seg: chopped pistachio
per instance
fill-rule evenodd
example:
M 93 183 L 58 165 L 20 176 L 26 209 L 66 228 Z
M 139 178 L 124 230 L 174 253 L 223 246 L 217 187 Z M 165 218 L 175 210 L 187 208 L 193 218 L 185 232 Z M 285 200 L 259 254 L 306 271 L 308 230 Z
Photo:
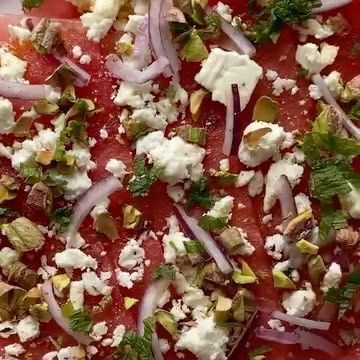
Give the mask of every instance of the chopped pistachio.
M 232 227 L 224 230 L 217 238 L 224 249 L 231 255 L 235 255 L 244 244 L 244 241 L 243 236 L 240 230 L 236 227 Z
M 219 170 L 221 171 L 217 171 L 214 175 L 214 177 L 218 179 L 219 184 L 224 187 L 226 186 L 230 186 L 235 184 L 238 178 L 238 175 L 236 174 L 228 173 L 230 172 Z
M 240 322 L 244 321 L 246 316 L 245 305 L 245 300 L 243 292 L 239 290 L 233 299 L 232 302 L 231 309 L 232 307 L 233 316 L 236 321 Z
M 39 321 L 42 322 L 48 322 L 51 320 L 51 316 L 49 313 L 48 308 L 48 304 L 44 301 L 42 302 L 34 305 L 30 307 L 29 311 L 31 315 Z
M 123 224 L 124 228 L 129 229 L 136 229 L 140 227 L 143 221 L 143 217 L 141 212 L 135 207 L 131 205 L 125 205 L 123 208 Z
M 128 310 L 134 306 L 135 304 L 139 302 L 139 300 L 135 298 L 129 297 L 125 297 L 124 300 L 124 306 L 126 310 Z
M 242 262 L 242 274 L 246 276 L 249 276 L 257 278 L 256 274 L 254 272 L 248 264 L 243 259 Z
M 18 312 L 20 304 L 22 300 L 26 294 L 25 290 L 15 286 L 6 283 L 0 280 L 0 321 L 5 321 L 11 319 L 13 313 Z
M 320 255 L 316 255 L 309 259 L 308 264 L 308 270 L 310 279 L 312 283 L 316 285 L 319 284 L 322 277 L 326 272 L 327 270 L 322 257 Z
M 262 137 L 266 135 L 268 133 L 272 131 L 272 129 L 268 127 L 264 127 L 250 132 L 244 135 L 243 140 L 245 145 L 248 149 L 252 150 L 256 149 Z
M 65 120 L 73 119 L 75 116 L 78 120 L 79 118 L 83 120 L 87 117 L 86 116 L 95 112 L 95 104 L 89 99 L 79 98 L 81 99 L 76 99 L 75 103 L 73 105 L 68 111 L 65 116 Z
M 56 44 L 59 40 L 58 36 L 59 28 L 59 23 L 53 21 L 48 18 L 43 18 L 35 27 L 32 32 L 31 41 L 34 47 L 39 53 L 44 54 L 50 54 Z
M 205 279 L 217 284 L 222 284 L 226 281 L 226 277 L 221 271 L 215 262 L 216 261 L 211 261 L 207 263 L 203 267 L 202 271 L 203 279 Z
M 295 289 L 296 288 L 295 285 L 291 279 L 285 274 L 281 271 L 276 269 L 273 269 L 272 271 L 274 287 L 277 288 Z
M 149 133 L 151 130 L 146 124 L 144 121 L 138 120 L 134 120 L 129 118 L 122 120 L 122 123 L 124 127 L 126 135 L 129 139 L 135 141 L 139 139 Z
M 51 215 L 53 204 L 53 195 L 51 190 L 48 186 L 41 182 L 37 182 L 39 183 L 34 184 L 32 188 L 27 197 L 26 202 L 29 206 L 38 210 L 43 210 L 47 215 Z
M 94 222 L 94 226 L 96 231 L 103 234 L 108 237 L 111 241 L 116 241 L 114 240 L 119 239 L 119 234 L 114 220 L 112 216 L 107 212 L 102 212 L 104 213 L 97 214 L 95 219 Z
M 195 122 L 199 119 L 201 112 L 201 106 L 203 101 L 205 97 L 208 93 L 205 89 L 199 89 L 190 94 L 190 111 L 192 118 Z
M 162 310 L 157 310 L 155 313 L 156 320 L 167 332 L 173 336 L 176 336 L 177 332 L 177 323 L 174 318 L 172 314 L 171 315 L 168 311 Z
M 206 145 L 206 130 L 205 128 L 193 127 L 190 125 L 181 125 L 177 130 L 178 135 L 184 140 L 187 142 L 196 144 L 202 146 Z
M 0 179 L 0 204 L 1 204 L 6 201 L 14 199 L 16 196 L 16 190 L 20 189 L 19 188 L 19 185 L 17 183 L 15 179 L 7 175 L 2 175 Z
M 232 306 L 232 299 L 223 296 L 219 296 L 217 300 L 216 305 L 214 310 L 214 314 L 216 322 L 220 323 L 224 323 L 225 322 L 229 319 Z
M 242 285 L 256 283 L 257 281 L 257 277 L 247 275 L 243 275 L 240 271 L 233 271 L 233 272 L 231 276 L 234 282 Z
M 43 165 L 50 165 L 51 163 L 54 159 L 55 151 L 53 150 L 41 150 L 36 153 L 35 161 Z
M 28 137 L 31 135 L 30 130 L 31 126 L 34 121 L 36 117 L 37 116 L 32 116 L 25 113 L 26 114 L 22 114 L 16 122 L 16 123 L 13 129 L 13 134 L 17 137 Z
M 342 101 L 349 102 L 355 100 L 360 100 L 360 75 L 357 75 L 347 83 L 345 89 L 341 95 L 341 97 Z
M 70 286 L 71 280 L 67 274 L 58 274 L 60 275 L 56 275 L 51 278 L 51 281 L 53 285 L 58 291 L 59 292 L 64 295 L 66 294 Z
M 8 239 L 15 249 L 21 252 L 25 252 L 34 250 L 38 249 L 42 247 L 45 241 L 44 237 L 36 225 L 26 218 L 24 217 L 20 217 L 13 221 L 9 224 L 3 225 L 3 230 Z
M 37 114 L 42 115 L 52 115 L 56 114 L 59 110 L 59 109 L 58 105 L 48 102 L 50 101 L 44 100 L 38 100 L 33 103 L 33 105 L 34 109 Z
M 296 245 L 300 252 L 303 253 L 313 255 L 317 254 L 319 247 L 316 245 L 304 239 L 302 239 L 296 243 Z
M 27 267 L 28 266 L 19 261 L 18 261 L 9 265 L 7 268 L 3 269 L 3 271 L 7 276 L 8 281 L 14 283 L 24 289 L 29 290 L 36 286 L 38 281 L 38 277 L 37 273 L 33 270 Z
M 265 96 L 261 96 L 257 101 L 254 108 L 252 117 L 253 121 L 262 121 L 271 123 L 275 123 L 277 121 L 279 113 L 279 109 L 277 101 L 274 100 L 269 97 Z
M 313 219 L 312 210 L 310 209 L 295 217 L 294 219 L 289 222 L 284 231 L 283 234 L 287 236 L 291 236 L 293 238 L 298 239 L 308 235 L 311 231 L 313 227 Z
M 320 102 L 320 112 L 318 116 L 317 116 L 313 125 L 312 131 L 315 133 L 327 133 L 332 132 L 336 134 L 340 135 L 343 127 L 341 117 L 335 107 L 331 105 L 321 104 Z
M 37 287 L 33 287 L 28 291 L 24 297 L 21 302 L 21 308 L 24 309 L 29 309 L 36 304 L 38 304 L 40 301 L 42 297 L 42 295 L 41 290 Z
M 120 56 L 130 56 L 133 54 L 134 50 L 134 46 L 130 43 L 124 41 L 120 41 L 116 43 L 116 53 Z

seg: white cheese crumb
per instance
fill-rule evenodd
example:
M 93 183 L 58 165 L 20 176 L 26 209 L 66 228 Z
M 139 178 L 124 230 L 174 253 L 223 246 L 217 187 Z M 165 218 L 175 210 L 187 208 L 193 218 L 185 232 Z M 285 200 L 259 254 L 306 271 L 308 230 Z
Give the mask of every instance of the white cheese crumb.
M 55 264 L 56 262 L 57 267 L 64 268 L 83 269 L 89 268 L 96 269 L 98 266 L 96 259 L 95 259 L 78 249 L 67 249 L 62 252 L 56 253 L 54 258 Z
M 17 328 L 17 333 L 21 342 L 26 342 L 32 340 L 36 338 L 40 335 L 40 330 L 39 323 L 36 319 L 31 316 L 26 316 L 26 317 L 20 320 L 18 325 Z
M 86 55 L 82 55 L 79 60 L 80 64 L 87 64 L 87 65 L 91 63 L 92 59 L 89 55 L 85 54 Z
M 83 281 L 72 281 L 70 284 L 69 295 L 69 299 L 75 311 L 78 310 L 82 309 L 84 304 L 84 290 Z
M 166 354 L 170 349 L 171 348 L 169 343 L 168 340 L 160 338 L 158 340 L 160 348 L 160 350 L 162 354 Z
M 72 50 L 73 57 L 76 59 L 78 59 L 83 55 L 82 50 L 80 46 L 77 45 L 73 47 Z
M 298 290 L 291 293 L 286 293 L 283 298 L 282 305 L 285 310 L 287 314 L 300 317 L 304 317 L 310 313 L 314 308 L 316 301 L 316 295 L 312 289 L 310 284 L 307 282 L 306 289 Z
M 340 265 L 334 262 L 330 265 L 330 266 L 326 274 L 325 275 L 321 286 L 321 290 L 325 293 L 331 288 L 338 288 L 340 284 L 342 277 L 342 271 Z
M 107 139 L 109 135 L 108 136 L 108 131 L 105 129 L 100 129 L 99 135 L 101 139 Z
M 261 171 L 259 170 L 258 172 L 257 170 L 254 176 L 250 181 L 248 187 L 248 192 L 251 197 L 254 197 L 262 193 L 264 185 L 264 177 Z
M 104 169 L 116 177 L 120 179 L 121 182 L 123 180 L 126 173 L 126 166 L 122 161 L 117 159 L 111 158 L 107 163 Z
M 7 134 L 11 133 L 15 125 L 15 121 L 14 117 L 13 106 L 11 102 L 7 99 L 0 97 L 0 134 Z
M 15 344 L 11 344 L 4 347 L 5 355 L 18 357 L 22 354 L 26 352 L 25 351 L 24 347 L 20 344 L 14 343 Z

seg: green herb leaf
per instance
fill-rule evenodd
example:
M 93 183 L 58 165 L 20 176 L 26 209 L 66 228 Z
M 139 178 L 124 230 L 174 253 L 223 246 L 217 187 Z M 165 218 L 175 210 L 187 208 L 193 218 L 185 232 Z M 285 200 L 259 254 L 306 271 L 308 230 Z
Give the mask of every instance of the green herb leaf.
M 36 8 L 41 6 L 44 0 L 23 0 L 21 1 L 22 5 L 22 8 L 27 11 L 31 10 L 32 8 Z
M 329 289 L 325 296 L 325 300 L 330 302 L 339 304 L 339 319 L 347 311 L 356 292 L 360 287 L 360 266 L 358 266 L 348 277 L 346 284 L 342 287 L 338 289 L 334 288 Z
M 55 223 L 55 227 L 56 229 L 59 233 L 63 233 L 67 230 L 70 223 L 71 215 L 72 217 L 73 212 L 72 208 L 68 206 L 64 206 L 66 207 L 59 208 L 54 211 L 52 217 L 53 222 Z
M 177 130 L 178 135 L 183 139 L 188 142 L 190 143 L 194 143 L 199 145 L 204 146 L 206 142 L 206 129 L 204 128 L 194 127 L 190 125 L 183 125 L 185 126 L 180 126 Z
M 312 14 L 313 9 L 321 5 L 321 1 L 317 0 L 273 0 L 266 6 L 264 10 L 257 13 L 260 20 L 250 31 L 249 35 L 252 40 L 258 43 L 261 43 L 271 41 L 276 42 L 277 39 L 284 25 L 293 25 L 310 18 Z M 252 11 L 255 11 L 254 6 Z
M 226 219 L 216 218 L 211 216 L 205 215 L 203 215 L 199 220 L 198 222 L 199 226 L 208 231 L 214 231 L 221 230 L 227 227 L 227 223 Z
M 69 319 L 69 323 L 70 327 L 73 331 L 80 332 L 88 334 L 91 332 L 93 328 L 93 324 L 91 319 L 87 313 L 80 309 L 75 311 L 70 315 Z
M 13 212 L 13 210 L 8 208 L 4 208 L 0 207 L 0 216 L 4 216 L 9 214 Z
M 32 159 L 20 165 L 20 174 L 24 177 L 26 182 L 32 184 L 36 183 L 37 182 L 42 180 L 43 174 L 41 166 L 35 162 L 36 161 Z
M 261 346 L 259 347 L 254 349 L 250 351 L 249 350 L 248 356 L 250 360 L 256 357 L 261 355 L 265 355 L 267 353 L 271 352 L 273 349 L 271 347 L 267 346 Z
M 145 158 L 140 158 L 135 160 L 134 165 L 134 172 L 135 176 L 129 183 L 129 189 L 134 196 L 145 196 L 148 192 L 150 188 L 155 182 L 163 173 L 163 169 L 159 168 L 153 167 L 149 169 L 146 167 Z
M 354 58 L 360 55 L 360 41 L 358 41 L 354 43 L 349 55 L 350 58 Z
M 189 241 L 185 241 L 184 244 L 185 249 L 188 254 L 202 254 L 206 253 L 206 251 L 204 247 L 200 241 L 196 240 L 191 240 Z
M 192 183 L 188 193 L 187 202 L 187 207 L 201 206 L 208 209 L 212 207 L 218 199 L 217 197 L 210 195 L 208 184 L 208 180 L 204 175 L 198 182 Z
M 332 206 L 328 203 L 323 202 L 321 205 L 321 221 L 319 227 L 319 237 L 320 241 L 325 241 L 332 229 L 339 230 L 347 227 L 347 220 L 344 214 L 339 210 L 333 210 Z
M 171 280 L 175 280 L 175 277 L 176 273 L 175 269 L 172 265 L 162 264 L 164 265 L 160 265 L 154 272 L 152 276 L 154 280 L 166 279 Z
M 352 106 L 352 107 L 349 114 L 350 118 L 354 120 L 359 120 L 360 118 L 360 102 L 359 102 Z

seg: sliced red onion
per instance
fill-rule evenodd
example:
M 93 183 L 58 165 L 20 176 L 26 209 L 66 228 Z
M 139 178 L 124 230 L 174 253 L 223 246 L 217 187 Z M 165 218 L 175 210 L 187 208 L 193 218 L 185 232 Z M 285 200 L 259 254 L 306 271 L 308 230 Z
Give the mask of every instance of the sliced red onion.
M 264 340 L 276 342 L 282 344 L 288 344 L 286 345 L 294 344 L 298 343 L 299 337 L 299 335 L 292 332 L 281 331 L 274 329 L 266 329 L 261 327 L 257 329 L 256 330 L 255 335 L 259 338 Z
M 330 329 L 330 322 L 319 321 L 311 320 L 294 316 L 286 314 L 282 312 L 278 311 L 274 311 L 271 315 L 273 318 L 277 319 L 296 325 L 312 329 L 323 330 L 325 331 Z
M 296 206 L 293 194 L 291 185 L 286 175 L 281 175 L 278 179 L 276 186 L 276 194 L 280 204 L 282 215 L 283 221 L 282 225 L 284 230 L 291 220 L 292 220 L 298 215 Z
M 75 77 L 74 84 L 79 87 L 84 87 L 88 85 L 91 79 L 91 75 L 76 64 L 66 56 L 59 54 L 55 49 L 52 53 L 55 58 L 62 64 L 68 66 L 74 75 Z
M 124 63 L 117 55 L 113 54 L 108 56 L 105 64 L 105 68 L 115 77 L 131 83 L 138 83 L 136 84 L 144 83 L 157 77 L 166 69 L 169 64 L 169 62 L 165 57 L 161 56 L 155 61 L 143 70 L 137 70 Z
M 233 269 L 232 265 L 227 258 L 223 253 L 215 241 L 209 233 L 201 228 L 198 224 L 196 219 L 188 216 L 182 207 L 175 205 L 174 210 L 176 216 L 185 233 L 186 233 L 189 238 L 199 240 L 203 245 L 207 252 L 214 260 L 221 271 L 222 272 L 227 275 L 232 273 Z
M 248 57 L 252 57 L 256 54 L 256 50 L 252 43 L 238 30 L 233 27 L 233 26 L 223 19 L 221 19 L 221 28 L 224 33 L 232 40 L 241 54 L 244 54 L 250 56 Z
M 259 310 L 256 310 L 254 313 L 247 322 L 246 325 L 241 332 L 236 338 L 236 340 L 232 345 L 227 355 L 227 357 L 229 360 L 241 343 L 245 343 L 250 335 L 250 331 L 254 325 L 259 315 Z
M 327 321 L 329 322 L 333 320 L 336 316 L 338 312 L 338 304 L 332 303 L 325 301 L 323 305 L 320 310 L 319 314 L 318 314 L 317 318 L 322 321 Z
M 339 105 L 331 94 L 324 80 L 320 74 L 316 74 L 312 76 L 312 80 L 315 85 L 317 85 L 324 99 L 328 104 L 333 106 L 338 112 L 342 120 L 345 127 L 352 135 L 355 139 L 360 140 L 360 129 L 352 122 Z
M 353 1 L 351 0 L 323 0 L 321 6 L 314 9 L 312 13 L 316 13 L 328 11 L 336 9 L 340 7 L 342 7 L 351 3 Z
M 72 337 L 79 343 L 88 346 L 91 342 L 91 338 L 85 334 L 73 331 L 70 327 L 67 319 L 63 316 L 62 311 L 56 300 L 53 292 L 53 288 L 50 282 L 46 280 L 43 284 L 41 288 L 44 299 L 48 305 L 48 309 L 50 314 L 52 318 L 66 333 Z
M 152 48 L 156 58 L 164 57 L 168 59 L 169 63 L 169 67 L 164 70 L 164 75 L 167 77 L 174 76 L 174 80 L 178 82 L 178 75 L 180 67 L 180 63 L 175 46 L 172 41 L 172 36 L 166 17 L 167 12 L 173 7 L 172 0 L 151 0 L 149 3 L 149 35 Z
M 295 331 L 299 336 L 298 342 L 304 350 L 310 348 L 322 351 L 334 357 L 343 355 L 343 351 L 334 343 L 323 337 L 314 333 L 299 329 Z
M 224 137 L 223 149 L 223 153 L 228 156 L 236 154 L 241 141 L 240 131 L 241 121 L 241 107 L 239 89 L 237 84 L 232 84 L 229 90 L 226 95 L 226 121 Z
M 93 208 L 95 206 L 102 200 L 106 198 L 116 191 L 122 188 L 122 185 L 118 178 L 113 176 L 109 176 L 92 185 L 86 192 L 79 200 L 73 209 L 73 215 L 71 219 L 69 227 L 66 235 L 67 239 L 71 239 L 75 237 L 83 221 Z
M 13 0 L 9 1 L 4 1 L 0 2 L 0 14 L 6 14 L 19 15 L 23 15 L 22 7 L 21 2 L 20 0 Z
M 145 16 L 144 21 L 140 24 L 134 43 L 134 57 L 137 58 L 141 57 L 144 52 L 144 50 L 149 48 L 149 32 L 148 27 L 149 21 L 147 16 Z
M 161 280 L 154 283 L 148 287 L 142 299 L 140 304 L 140 308 L 138 320 L 138 330 L 141 335 L 145 334 L 144 333 L 144 321 L 153 315 L 158 305 L 158 302 L 170 285 L 171 282 L 168 280 Z M 154 360 L 163 360 L 163 356 L 160 348 L 158 338 L 155 332 L 152 338 L 152 348 Z
M 51 86 L 43 84 L 27 84 L 19 82 L 12 81 L 4 79 L 0 79 L 0 96 L 7 98 L 15 98 L 23 100 L 30 100 L 28 101 L 45 99 L 50 93 L 53 88 Z

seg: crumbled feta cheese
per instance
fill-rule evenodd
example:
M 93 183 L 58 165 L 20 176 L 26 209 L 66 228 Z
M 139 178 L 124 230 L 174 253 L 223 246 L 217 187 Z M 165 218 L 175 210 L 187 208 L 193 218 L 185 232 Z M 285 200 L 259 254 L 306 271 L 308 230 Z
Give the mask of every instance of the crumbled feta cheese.
M 181 299 L 177 300 L 175 299 L 173 300 L 172 301 L 172 308 L 170 309 L 170 313 L 174 318 L 176 322 L 186 319 L 187 315 L 186 315 L 189 311 L 189 307 L 188 309 L 187 305 L 183 304 Z
M 166 354 L 170 349 L 171 348 L 169 343 L 168 340 L 160 338 L 161 339 L 158 339 L 160 350 L 162 354 Z
M 250 256 L 255 252 L 255 248 L 247 238 L 247 233 L 242 230 L 244 229 L 238 228 L 242 235 L 243 241 L 244 242 L 242 246 L 237 250 L 237 254 L 238 254 L 242 256 Z
M 8 247 L 3 247 L 0 251 L 0 267 L 2 268 L 6 268 L 10 265 L 19 260 L 20 256 L 20 253 L 17 251 Z
M 11 133 L 15 125 L 13 106 L 11 102 L 7 99 L 0 97 L 0 134 L 7 134 Z
M 17 333 L 21 342 L 26 342 L 34 339 L 40 335 L 40 329 L 38 320 L 29 315 L 19 321 L 17 328 Z
M 107 163 L 104 169 L 116 177 L 120 179 L 121 182 L 124 178 L 126 171 L 126 167 L 124 163 L 120 160 L 111 158 Z
M 279 96 L 285 91 L 287 91 L 292 90 L 292 94 L 293 96 L 293 91 L 296 92 L 298 89 L 296 85 L 296 80 L 284 78 L 277 77 L 275 81 L 274 81 L 272 85 L 273 89 L 273 92 L 272 92 L 274 96 Z
M 334 262 L 330 265 L 330 266 L 327 272 L 324 277 L 321 287 L 321 290 L 325 293 L 331 288 L 338 288 L 342 278 L 342 271 L 340 265 Z
M 0 52 L 0 77 L 8 79 L 22 80 L 25 74 L 27 67 L 27 62 L 20 59 L 14 55 L 9 51 L 1 47 Z
M 268 324 L 272 330 L 273 329 L 280 331 L 285 331 L 285 328 L 280 320 L 276 319 L 270 319 L 268 322 Z
M 159 308 L 163 308 L 165 304 L 166 304 L 170 301 L 171 297 L 170 291 L 169 290 L 165 290 L 161 295 L 158 300 L 157 305 Z
M 308 43 L 304 45 L 298 45 L 296 53 L 296 60 L 305 70 L 309 71 L 310 74 L 319 73 L 327 66 L 333 64 L 335 60 L 338 53 L 339 47 L 327 44 L 328 43 L 322 43 L 319 48 L 316 44 Z
M 278 77 L 279 76 L 278 72 L 270 69 L 269 68 L 266 72 L 265 76 L 268 81 L 275 81 Z
M 323 77 L 324 81 L 332 95 L 336 98 L 341 95 L 344 89 L 342 82 L 341 75 L 340 73 L 336 71 L 332 71 L 329 75 Z M 312 99 L 317 100 L 321 98 L 322 94 L 320 90 L 317 85 L 311 84 L 308 89 L 309 89 L 309 94 Z
M 110 199 L 106 198 L 105 198 L 96 205 L 93 209 L 90 214 L 93 219 L 96 219 L 98 215 L 105 213 L 106 213 L 108 208 L 110 204 Z
M 335 31 L 331 25 L 327 24 L 321 24 L 317 19 L 311 18 L 313 19 L 308 19 L 304 21 L 299 25 L 294 25 L 293 27 L 300 33 L 301 37 L 301 41 L 306 41 L 308 36 L 312 36 L 319 40 L 322 40 L 331 36 L 335 33 Z
M 316 301 L 316 295 L 312 289 L 310 284 L 307 283 L 306 289 L 299 290 L 289 293 L 284 294 L 282 305 L 285 310 L 287 314 L 300 317 L 304 317 L 310 313 L 314 308 Z
M 293 163 L 287 159 L 283 159 L 271 164 L 266 179 L 266 185 L 264 201 L 264 212 L 269 212 L 276 202 L 277 197 L 276 193 L 276 189 L 278 180 L 281 175 L 286 175 L 292 187 L 293 187 L 299 183 L 303 174 L 304 169 L 302 166 Z
M 92 7 L 92 12 L 85 13 L 80 17 L 82 24 L 87 30 L 87 35 L 88 39 L 98 43 L 107 34 L 114 22 L 119 11 L 121 4 L 121 0 L 95 0 Z
M 16 330 L 17 324 L 13 322 L 9 321 L 3 321 L 5 322 L 0 322 L 0 337 L 3 338 L 7 339 L 8 338 L 12 335 L 16 334 Z
M 147 101 L 152 101 L 155 97 L 151 95 L 152 87 L 152 81 L 141 84 L 134 84 L 124 81 L 120 85 L 115 98 L 114 101 L 115 104 L 121 106 L 129 106 L 133 108 L 144 108 Z
M 195 81 L 200 84 L 212 93 L 212 99 L 226 105 L 226 95 L 231 89 L 231 84 L 238 84 L 240 97 L 242 110 L 246 107 L 257 84 L 262 75 L 262 68 L 256 63 L 250 59 L 248 55 L 241 55 L 234 51 L 225 51 L 219 48 L 215 48 L 211 50 L 209 57 L 202 63 L 202 68 L 199 73 L 195 76 Z
M 108 330 L 108 328 L 105 321 L 101 322 L 94 324 L 93 329 L 90 335 L 95 341 L 100 341 L 103 336 L 107 334 Z
M 136 148 L 136 154 L 139 155 L 145 153 L 156 167 L 165 169 L 161 178 L 161 179 L 171 185 L 174 185 L 182 180 L 189 179 L 196 182 L 202 175 L 204 170 L 202 162 L 205 155 L 205 150 L 197 145 L 187 143 L 178 136 L 168 139 L 164 135 L 160 130 L 149 134 L 137 141 Z
M 56 253 L 54 257 L 54 260 L 57 266 L 57 267 L 64 268 L 83 269 L 89 268 L 96 269 L 98 266 L 96 259 L 95 259 L 78 249 L 67 249 L 62 252 Z
M 69 299 L 75 311 L 78 310 L 82 309 L 84 304 L 84 286 L 83 281 L 72 281 L 70 284 L 69 295 Z
M 101 295 L 106 296 L 110 295 L 112 291 L 112 287 L 111 286 L 107 286 L 98 276 L 95 272 L 91 271 L 90 272 L 86 272 L 82 274 L 82 280 L 84 288 L 91 296 L 96 296 Z
M 282 234 L 277 234 L 270 236 L 266 237 L 265 243 L 264 247 L 268 255 L 272 256 L 274 259 L 279 260 L 283 257 L 282 253 L 286 247 L 287 243 L 284 238 Z
M 82 55 L 79 60 L 80 64 L 87 64 L 87 65 L 91 63 L 92 59 L 89 55 L 85 54 L 86 55 Z
M 45 354 L 45 356 L 41 359 L 44 360 L 73 360 L 82 359 L 85 357 L 85 353 L 84 349 L 80 346 L 70 346 L 68 347 L 59 349 L 57 353 L 56 351 Z
M 220 171 L 228 172 L 230 169 L 230 164 L 229 159 L 222 159 L 221 161 L 220 159 L 219 165 Z
M 310 209 L 311 209 L 311 203 L 310 199 L 307 195 L 303 193 L 299 193 L 294 198 L 298 214 L 300 214 Z
M 141 246 L 135 239 L 130 239 L 127 243 L 122 250 L 119 256 L 118 263 L 120 266 L 129 270 L 142 263 L 145 257 L 145 252 L 143 248 Z
M 234 205 L 234 197 L 228 195 L 222 198 L 216 202 L 212 208 L 208 211 L 206 215 L 216 218 L 230 220 L 231 218 L 231 212 Z
M 77 45 L 73 47 L 72 50 L 73 57 L 76 59 L 79 59 L 83 54 L 82 50 L 80 46 Z
M 24 347 L 20 344 L 14 343 L 15 344 L 11 344 L 4 347 L 5 354 L 9 356 L 13 356 L 18 357 L 22 354 L 26 352 L 25 351 Z
M 108 136 L 108 131 L 106 129 L 102 128 L 103 129 L 100 129 L 99 135 L 101 139 L 107 139 L 109 135 Z
M 215 11 L 226 21 L 230 23 L 231 23 L 232 19 L 232 13 L 233 11 L 230 6 L 221 2 L 218 2 L 215 8 Z
M 238 176 L 235 186 L 238 187 L 242 187 L 248 184 L 252 180 L 255 175 L 255 171 L 253 170 L 249 170 L 251 171 L 241 171 Z
M 176 348 L 191 351 L 199 360 L 222 360 L 226 359 L 226 345 L 228 341 L 229 330 L 224 327 L 217 326 L 212 316 L 202 318 L 198 318 L 196 321 L 196 325 L 181 332 L 178 340 L 176 344 Z
M 187 254 L 186 249 L 184 245 L 184 242 L 191 240 L 190 239 L 186 237 L 183 233 L 178 231 L 179 232 L 174 232 L 167 234 L 164 235 L 162 240 L 163 244 L 164 252 L 164 258 L 166 263 L 175 263 L 176 261 L 176 257 L 179 256 L 179 257 L 183 256 Z
M 262 193 L 264 185 L 264 177 L 261 171 L 259 171 L 261 170 L 257 171 L 250 181 L 248 187 L 248 192 L 251 197 L 254 197 Z
M 181 201 L 184 198 L 185 194 L 184 188 L 178 185 L 174 186 L 168 185 L 167 188 L 167 193 L 170 198 L 175 202 L 177 203 Z
M 355 219 L 360 219 L 360 188 L 356 187 L 349 183 L 350 188 L 351 186 L 351 190 L 348 194 L 339 195 L 339 199 L 341 203 L 342 209 L 345 213 L 346 215 L 351 217 Z
M 156 130 L 163 130 L 167 127 L 166 117 L 162 116 L 163 115 L 158 115 L 155 109 L 147 107 L 148 108 L 137 109 L 136 108 L 130 118 L 131 118 L 132 121 L 146 124 L 149 127 Z
M 21 26 L 9 24 L 8 27 L 9 34 L 12 39 L 17 39 L 21 42 L 27 41 L 30 40 L 31 36 L 31 31 L 28 29 Z
M 260 121 L 254 121 L 249 124 L 244 131 L 244 136 L 241 142 L 238 153 L 239 160 L 246 165 L 250 167 L 255 167 L 259 165 L 270 158 L 279 153 L 279 149 L 286 136 L 283 128 L 278 125 Z M 269 129 L 269 131 L 260 138 L 255 146 L 248 146 L 245 140 L 247 135 L 261 129 Z
M 114 329 L 113 334 L 113 341 L 111 345 L 111 347 L 117 347 L 121 342 L 125 333 L 126 329 L 124 325 L 119 325 Z

